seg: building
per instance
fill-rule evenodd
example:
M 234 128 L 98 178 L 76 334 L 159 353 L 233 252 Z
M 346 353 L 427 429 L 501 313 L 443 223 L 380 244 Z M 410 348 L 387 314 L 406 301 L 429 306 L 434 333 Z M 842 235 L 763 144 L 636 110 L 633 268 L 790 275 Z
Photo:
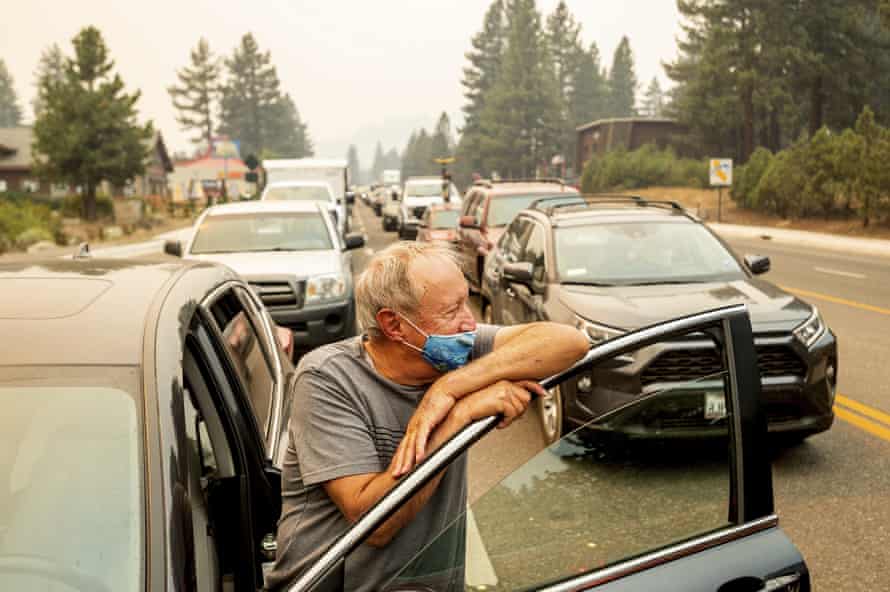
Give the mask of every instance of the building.
M 150 196 L 168 198 L 171 194 L 168 182 L 168 173 L 173 173 L 174 167 L 160 132 L 156 130 L 154 134 L 147 142 L 148 155 L 146 159 L 145 173 L 135 178 L 133 184 L 135 195 L 146 197 Z
M 172 189 L 173 201 L 184 201 L 188 199 L 194 199 L 202 202 L 220 197 L 222 188 L 222 181 L 225 180 L 226 194 L 229 199 L 235 199 L 253 192 L 253 184 L 245 182 L 244 176 L 248 171 L 247 166 L 239 158 L 222 158 L 210 155 L 206 155 L 189 161 L 177 162 L 170 178 Z
M 577 134 L 576 158 L 578 163 L 585 163 L 594 155 L 602 155 L 609 151 L 622 148 L 632 151 L 652 142 L 661 148 L 673 147 L 681 154 L 685 153 L 679 139 L 686 131 L 682 125 L 671 119 L 639 118 L 619 118 L 598 120 L 576 128 Z
M 27 192 L 45 194 L 58 193 L 61 188 L 53 188 L 47 183 L 42 181 L 34 174 L 31 148 L 33 141 L 33 130 L 29 125 L 9 128 L 0 128 L 0 192 Z

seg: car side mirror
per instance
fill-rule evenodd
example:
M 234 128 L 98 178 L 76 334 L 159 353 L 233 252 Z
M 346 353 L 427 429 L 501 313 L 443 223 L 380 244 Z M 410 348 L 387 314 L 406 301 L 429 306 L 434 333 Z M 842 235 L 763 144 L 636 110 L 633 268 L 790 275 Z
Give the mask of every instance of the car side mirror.
M 182 257 L 182 245 L 181 241 L 175 240 L 167 240 L 164 244 L 164 253 L 170 255 L 177 257 Z
M 355 233 L 350 233 L 345 236 L 345 250 L 351 250 L 365 246 L 365 238 L 363 234 Z
M 347 191 L 345 196 L 346 198 L 346 202 L 349 206 L 355 203 L 355 193 L 351 191 Z
M 744 260 L 745 264 L 754 275 L 761 275 L 771 270 L 771 262 L 769 256 L 751 255 L 745 255 Z
M 502 269 L 502 276 L 507 281 L 527 285 L 531 285 L 533 274 L 533 265 L 529 262 L 517 262 L 513 263 L 505 263 Z
M 468 215 L 459 217 L 459 226 L 465 228 L 479 228 L 478 222 L 474 216 Z

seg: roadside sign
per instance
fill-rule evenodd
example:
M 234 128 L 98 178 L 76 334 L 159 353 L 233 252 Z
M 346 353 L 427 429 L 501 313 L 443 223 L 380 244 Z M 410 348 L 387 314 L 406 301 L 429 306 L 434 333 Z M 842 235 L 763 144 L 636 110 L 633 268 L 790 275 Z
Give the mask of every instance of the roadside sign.
M 710 159 L 709 167 L 710 175 L 710 185 L 716 187 L 727 187 L 732 186 L 733 164 L 732 159 Z

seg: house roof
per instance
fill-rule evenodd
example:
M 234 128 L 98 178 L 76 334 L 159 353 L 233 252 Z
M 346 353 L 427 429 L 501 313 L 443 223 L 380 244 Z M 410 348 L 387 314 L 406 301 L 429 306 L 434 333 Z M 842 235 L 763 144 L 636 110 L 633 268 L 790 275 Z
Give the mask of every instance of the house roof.
M 160 161 L 166 172 L 173 172 L 174 167 L 169 155 L 161 133 L 159 130 L 155 130 L 151 138 L 148 139 L 145 143 L 147 148 L 157 151 Z
M 596 127 L 607 124 L 620 123 L 649 123 L 672 124 L 678 123 L 674 119 L 664 118 L 631 117 L 629 118 L 621 118 L 601 119 L 577 127 L 576 131 L 581 132 Z
M 33 166 L 31 147 L 33 140 L 33 132 L 31 127 L 27 126 L 0 128 L 0 170 L 28 170 Z

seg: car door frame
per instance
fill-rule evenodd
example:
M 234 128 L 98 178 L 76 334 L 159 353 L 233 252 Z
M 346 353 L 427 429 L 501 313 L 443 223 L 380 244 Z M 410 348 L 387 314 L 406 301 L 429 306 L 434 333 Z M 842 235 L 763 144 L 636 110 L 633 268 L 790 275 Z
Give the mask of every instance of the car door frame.
M 535 280 L 535 268 L 533 263 L 532 272 L 532 278 L 528 284 L 517 282 L 512 282 L 514 295 L 509 301 L 518 321 L 524 323 L 544 320 L 543 299 L 546 295 L 547 279 L 550 267 L 548 263 L 548 242 L 549 236 L 548 228 L 538 220 L 528 217 L 531 225 L 522 247 L 522 251 L 518 260 L 522 262 L 528 262 L 524 258 L 534 232 L 539 229 L 542 234 L 542 247 L 544 258 L 544 281 Z
M 765 532 L 781 533 L 774 510 L 771 465 L 766 441 L 767 431 L 766 416 L 761 404 L 759 375 L 751 325 L 746 305 L 737 304 L 679 318 L 649 326 L 594 345 L 582 359 L 566 371 L 540 382 L 546 389 L 574 377 L 600 360 L 624 354 L 665 339 L 710 327 L 720 327 L 725 340 L 725 361 L 729 373 L 727 385 L 730 398 L 727 403 L 731 419 L 730 490 L 728 516 L 730 527 L 598 570 L 572 577 L 548 588 L 554 590 L 574 590 L 591 588 L 619 581 L 675 562 Z M 337 590 L 346 557 L 439 472 L 497 425 L 501 418 L 493 416 L 472 423 L 450 439 L 421 463 L 335 541 L 310 568 L 287 589 L 292 592 Z

